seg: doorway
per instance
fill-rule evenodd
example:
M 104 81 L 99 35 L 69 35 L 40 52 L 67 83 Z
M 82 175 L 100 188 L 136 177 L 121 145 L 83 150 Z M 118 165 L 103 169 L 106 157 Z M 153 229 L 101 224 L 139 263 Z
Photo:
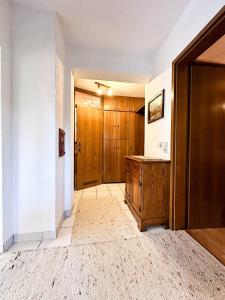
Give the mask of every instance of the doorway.
M 86 91 L 76 90 L 75 93 L 75 189 L 78 190 L 85 188 L 91 187 L 102 183 L 102 168 L 103 160 L 102 162 L 103 144 L 102 139 L 103 125 L 103 121 L 102 98 L 90 93 Z
M 144 84 L 140 84 L 121 82 L 106 81 L 83 79 L 77 79 L 75 82 L 75 181 L 75 191 L 82 190 L 89 188 L 93 188 L 101 184 L 124 183 L 126 179 L 125 172 L 125 156 L 132 155 L 144 155 L 144 117 L 145 113 Z
M 225 98 L 224 84 L 225 80 L 225 57 L 219 57 L 221 53 L 225 53 L 225 9 L 222 9 L 218 15 L 212 20 L 173 62 L 173 88 L 174 92 L 172 124 L 172 157 L 173 161 L 172 170 L 171 191 L 170 224 L 171 229 L 184 229 L 223 263 L 225 264 L 225 204 L 224 200 L 225 194 L 224 182 L 225 174 L 225 151 L 224 134 L 225 116 L 224 112 Z M 224 49 L 218 51 L 218 45 Z

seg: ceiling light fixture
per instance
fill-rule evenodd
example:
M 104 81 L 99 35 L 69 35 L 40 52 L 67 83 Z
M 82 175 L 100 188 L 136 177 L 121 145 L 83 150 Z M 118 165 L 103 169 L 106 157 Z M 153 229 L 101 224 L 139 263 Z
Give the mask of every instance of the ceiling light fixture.
M 100 97 L 103 93 L 103 89 L 102 88 L 106 89 L 106 95 L 111 96 L 112 96 L 113 93 L 111 87 L 107 85 L 97 82 L 94 83 L 96 84 L 98 88 L 97 88 L 96 92 Z

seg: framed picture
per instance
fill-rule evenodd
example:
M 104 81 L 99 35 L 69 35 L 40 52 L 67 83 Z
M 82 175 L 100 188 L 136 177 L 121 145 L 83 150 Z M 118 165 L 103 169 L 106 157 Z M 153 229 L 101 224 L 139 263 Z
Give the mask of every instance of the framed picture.
M 65 134 L 64 130 L 60 129 L 59 130 L 59 157 L 61 157 L 65 155 Z
M 158 94 L 150 101 L 149 100 L 148 107 L 148 123 L 151 123 L 164 117 L 164 102 L 165 90 L 163 90 Z

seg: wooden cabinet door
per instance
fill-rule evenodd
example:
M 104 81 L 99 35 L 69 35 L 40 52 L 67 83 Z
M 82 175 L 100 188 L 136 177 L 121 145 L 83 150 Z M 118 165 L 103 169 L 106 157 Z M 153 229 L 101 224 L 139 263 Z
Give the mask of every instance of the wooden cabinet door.
M 129 97 L 119 96 L 117 96 L 117 110 L 120 111 L 129 111 Z
M 117 113 L 112 111 L 104 111 L 104 139 L 116 139 L 117 137 Z
M 117 141 L 115 140 L 104 140 L 104 182 L 116 182 L 118 181 L 117 176 L 118 178 L 117 171 Z
M 104 110 L 117 110 L 117 100 L 116 96 L 105 96 L 104 99 Z
M 126 193 L 128 196 L 130 202 L 132 202 L 132 173 L 130 172 L 126 169 Z
M 118 182 L 125 182 L 125 161 L 124 156 L 127 156 L 128 154 L 128 141 L 126 140 L 117 140 L 117 174 Z
M 117 112 L 117 139 L 119 139 L 123 140 L 128 139 L 128 121 L 129 113 L 127 112 Z
M 140 198 L 141 192 L 139 184 L 139 175 L 133 173 L 132 178 L 132 204 L 135 209 L 138 213 L 139 215 L 140 213 Z
M 140 107 L 143 105 L 145 100 L 143 99 L 145 98 L 129 97 L 129 111 L 133 111 L 134 112 Z
M 132 112 L 130 112 L 129 114 L 129 118 L 128 141 L 129 139 L 128 149 L 129 155 L 144 155 L 144 116 L 143 116 L 140 114 Z

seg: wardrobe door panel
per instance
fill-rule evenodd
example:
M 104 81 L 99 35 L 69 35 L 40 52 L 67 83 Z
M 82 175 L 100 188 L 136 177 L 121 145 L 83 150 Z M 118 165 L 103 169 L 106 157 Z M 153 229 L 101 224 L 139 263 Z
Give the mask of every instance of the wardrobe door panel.
M 104 111 L 104 139 L 116 139 L 117 137 L 117 113 L 112 111 Z
M 117 110 L 117 100 L 116 96 L 105 96 L 104 99 L 104 110 Z
M 104 181 L 105 183 L 110 182 L 116 182 L 118 181 L 117 163 L 117 151 L 118 153 L 117 146 L 117 141 L 115 140 L 104 140 Z
M 126 175 L 125 172 L 125 159 L 124 157 L 128 155 L 128 140 L 117 140 L 117 174 L 118 182 L 125 182 Z
M 129 113 L 127 112 L 117 112 L 117 138 L 118 140 L 122 139 L 123 140 L 128 139 L 128 123 Z
M 129 111 L 129 97 L 125 97 L 123 96 L 119 97 L 118 95 L 117 100 L 117 110 L 120 111 Z

